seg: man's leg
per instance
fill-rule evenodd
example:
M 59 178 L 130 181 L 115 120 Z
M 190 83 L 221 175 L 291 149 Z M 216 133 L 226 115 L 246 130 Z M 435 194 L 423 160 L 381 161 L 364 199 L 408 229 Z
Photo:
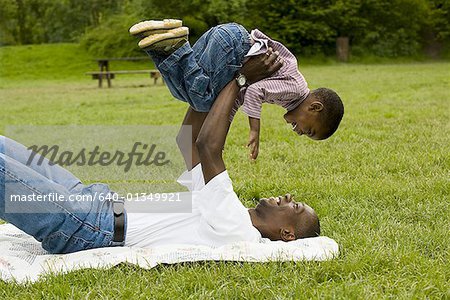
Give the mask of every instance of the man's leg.
M 50 165 L 49 160 L 38 154 L 32 156 L 33 152 L 29 150 L 23 145 L 15 141 L 4 136 L 0 136 L 0 152 L 13 159 L 29 167 L 43 176 L 56 183 L 63 186 L 68 190 L 72 192 L 77 192 L 84 187 L 80 180 L 69 171 L 58 165 Z M 29 161 L 31 157 L 34 160 Z M 38 163 L 41 159 L 42 163 Z
M 0 152 L 0 218 L 9 222 L 42 242 L 42 247 L 52 253 L 67 253 L 86 249 L 118 245 L 117 243 L 111 242 L 114 230 L 114 224 L 111 201 L 100 201 L 98 196 L 102 193 L 105 197 L 110 191 L 106 185 L 95 184 L 85 188 L 78 194 L 73 194 L 64 186 L 53 181 L 20 162 Z M 75 196 L 85 196 L 85 201 L 76 200 Z M 50 169 L 58 166 L 49 166 Z M 54 174 L 51 169 L 50 173 Z
M 250 48 L 250 37 L 247 31 L 241 26 L 237 24 L 223 24 L 210 29 L 191 47 L 189 43 L 186 43 L 169 56 L 150 50 L 146 51 L 152 58 L 163 77 L 174 97 L 189 103 L 194 110 L 200 112 L 208 112 L 214 101 L 219 93 L 227 83 L 235 77 L 235 73 L 241 68 L 244 56 Z

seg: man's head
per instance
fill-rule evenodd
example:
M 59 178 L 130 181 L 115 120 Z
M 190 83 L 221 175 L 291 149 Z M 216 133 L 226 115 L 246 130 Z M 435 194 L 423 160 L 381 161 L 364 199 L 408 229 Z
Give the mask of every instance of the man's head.
M 286 122 L 291 123 L 293 127 L 292 128 L 297 134 L 302 135 L 304 134 L 313 139 L 318 140 L 322 140 L 328 138 L 337 130 L 344 113 L 344 107 L 340 98 L 333 90 L 325 88 L 318 88 L 320 89 L 313 90 L 303 102 L 299 106 L 292 110 L 287 112 L 284 116 Z
M 258 229 L 262 236 L 271 240 L 278 240 L 289 241 L 301 238 L 320 236 L 320 225 L 318 217 L 312 208 L 305 204 L 293 201 L 290 193 L 284 196 L 274 197 L 266 199 L 261 199 L 257 206 L 249 211 L 253 225 Z

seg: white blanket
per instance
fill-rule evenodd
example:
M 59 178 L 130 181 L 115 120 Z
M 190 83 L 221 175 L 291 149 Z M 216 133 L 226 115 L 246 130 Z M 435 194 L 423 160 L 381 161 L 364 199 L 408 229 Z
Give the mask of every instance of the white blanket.
M 57 255 L 52 255 L 41 248 L 40 244 L 32 237 L 10 224 L 0 225 L 0 276 L 2 280 L 7 281 L 15 280 L 19 282 L 34 281 L 38 280 L 40 275 L 50 273 L 57 274 L 85 268 L 108 268 L 124 262 L 130 263 L 149 270 L 159 264 L 172 264 L 182 262 L 202 261 L 213 260 L 258 262 L 314 260 L 320 261 L 331 259 L 338 255 L 338 245 L 334 240 L 327 237 L 320 237 L 298 240 L 290 242 L 273 242 L 259 243 L 241 242 L 216 248 L 188 245 L 169 245 L 150 248 L 118 247 L 102 248 L 83 251 L 71 254 Z

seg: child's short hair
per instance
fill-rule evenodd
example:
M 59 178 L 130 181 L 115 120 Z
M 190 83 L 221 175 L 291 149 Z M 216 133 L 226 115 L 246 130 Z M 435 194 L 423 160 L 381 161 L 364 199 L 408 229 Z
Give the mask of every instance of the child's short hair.
M 323 125 L 327 130 L 327 134 L 322 138 L 325 139 L 331 136 L 337 129 L 342 119 L 344 112 L 344 107 L 342 102 L 340 98 L 337 93 L 330 89 L 326 88 L 319 88 L 312 91 L 312 94 L 316 100 L 322 103 L 324 107 L 320 115 L 320 119 Z

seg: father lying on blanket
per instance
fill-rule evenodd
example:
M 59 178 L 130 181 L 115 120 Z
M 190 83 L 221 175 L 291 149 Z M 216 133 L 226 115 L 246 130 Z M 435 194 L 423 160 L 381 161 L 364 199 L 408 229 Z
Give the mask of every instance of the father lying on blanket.
M 288 241 L 300 238 L 317 236 L 320 232 L 319 220 L 313 209 L 302 203 L 293 202 L 289 194 L 275 198 L 261 199 L 256 208 L 247 210 L 235 194 L 222 157 L 222 151 L 229 128 L 229 115 L 239 90 L 237 83 L 233 80 L 222 90 L 209 113 L 198 113 L 189 108 L 182 124 L 192 126 L 192 139 L 188 144 L 192 151 L 186 151 L 185 135 L 179 133 L 177 140 L 192 178 L 193 201 L 191 213 L 126 213 L 123 202 L 99 201 L 69 202 L 35 201 L 21 203 L 21 213 L 12 213 L 5 211 L 5 202 L 12 194 L 19 195 L 58 193 L 67 196 L 74 194 L 86 194 L 100 191 L 112 194 L 107 185 L 99 184 L 85 186 L 72 174 L 60 166 L 48 164 L 46 159 L 43 164 L 26 164 L 31 152 L 22 145 L 5 137 L 0 137 L 0 218 L 9 222 L 29 234 L 42 243 L 42 247 L 52 253 L 67 253 L 94 248 L 114 246 L 130 246 L 147 247 L 168 244 L 187 244 L 217 246 L 239 241 L 248 241 L 259 242 L 263 236 L 272 240 Z M 253 58 L 242 67 L 241 72 L 252 83 L 270 75 L 281 67 L 281 63 L 277 61 L 277 52 Z M 80 214 L 79 205 L 89 206 Z

